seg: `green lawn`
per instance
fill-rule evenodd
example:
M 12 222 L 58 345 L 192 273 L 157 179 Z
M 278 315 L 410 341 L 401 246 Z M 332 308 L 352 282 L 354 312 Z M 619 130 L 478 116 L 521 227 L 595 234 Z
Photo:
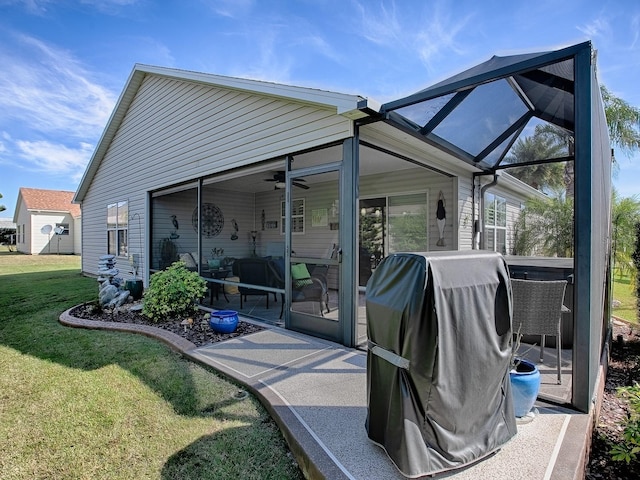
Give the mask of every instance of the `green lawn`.
M 97 282 L 79 275 L 80 259 L 74 256 L 27 256 L 0 251 L 0 479 L 227 479 L 301 479 L 302 475 L 291 455 L 275 423 L 255 399 L 237 400 L 233 397 L 239 388 L 206 369 L 187 361 L 158 342 L 139 335 L 67 328 L 57 322 L 60 313 L 69 307 L 97 297 Z
M 634 287 L 632 284 L 630 277 L 626 276 L 621 277 L 616 274 L 614 278 L 613 287 L 613 300 L 621 302 L 621 306 L 613 308 L 613 315 L 633 323 L 638 323 L 638 310 L 636 297 Z

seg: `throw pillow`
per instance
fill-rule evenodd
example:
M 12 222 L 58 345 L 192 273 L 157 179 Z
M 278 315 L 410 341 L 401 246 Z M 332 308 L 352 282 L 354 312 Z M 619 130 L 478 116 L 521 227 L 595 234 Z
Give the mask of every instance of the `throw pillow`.
M 197 265 L 194 259 L 190 253 L 184 253 L 179 256 L 180 261 L 184 262 L 187 269 L 197 269 Z
M 306 264 L 302 263 L 300 264 L 295 264 L 291 266 L 291 271 L 293 282 L 294 288 L 301 288 L 312 284 L 311 276 L 307 268 Z

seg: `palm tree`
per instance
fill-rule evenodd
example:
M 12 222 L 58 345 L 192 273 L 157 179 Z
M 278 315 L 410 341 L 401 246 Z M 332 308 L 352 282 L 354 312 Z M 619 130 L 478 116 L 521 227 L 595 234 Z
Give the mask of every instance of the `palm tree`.
M 625 154 L 630 154 L 636 151 L 640 150 L 640 109 L 615 96 L 602 84 L 601 91 L 610 137 L 612 144 L 617 145 Z
M 537 125 L 532 136 L 521 138 L 517 140 L 506 159 L 508 163 L 515 165 L 519 163 L 530 162 L 538 160 L 544 160 L 566 156 L 567 152 L 566 134 L 555 127 L 544 125 Z M 545 191 L 560 189 L 564 184 L 563 176 L 564 168 L 563 163 L 548 163 L 509 168 L 509 173 L 520 180 L 536 189 Z
M 0 205 L 0 212 L 4 211 L 5 209 L 6 211 L 6 207 L 4 205 Z M 4 197 L 3 196 L 0 192 L 0 198 Z
M 620 198 L 616 190 L 612 190 L 612 246 L 613 272 L 617 271 L 620 276 L 624 274 L 632 274 L 634 269 L 633 254 L 635 246 L 636 224 L 640 223 L 640 201 L 637 196 Z
M 573 239 L 573 198 L 567 195 L 563 189 L 558 189 L 548 198 L 536 198 L 525 201 L 525 207 L 514 226 L 513 237 L 513 254 L 526 256 L 537 255 L 556 257 L 572 257 L 574 244 Z

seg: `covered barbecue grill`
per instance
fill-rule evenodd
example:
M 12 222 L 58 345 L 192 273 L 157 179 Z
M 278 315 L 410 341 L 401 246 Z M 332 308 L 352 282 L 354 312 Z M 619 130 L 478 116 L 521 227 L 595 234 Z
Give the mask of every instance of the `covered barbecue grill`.
M 384 448 L 397 467 L 405 476 L 416 477 L 461 467 L 480 459 L 498 449 L 517 433 L 511 397 L 509 375 L 511 326 L 508 270 L 504 259 L 496 252 L 440 252 L 424 254 L 393 254 L 383 260 L 368 282 L 366 304 L 369 345 L 367 371 L 368 414 L 366 424 L 369 438 Z

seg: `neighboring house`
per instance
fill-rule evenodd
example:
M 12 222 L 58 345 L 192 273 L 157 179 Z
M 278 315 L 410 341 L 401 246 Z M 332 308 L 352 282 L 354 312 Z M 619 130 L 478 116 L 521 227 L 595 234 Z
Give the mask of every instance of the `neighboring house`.
M 287 267 L 303 262 L 311 268 L 328 266 L 328 280 L 337 302 L 326 316 L 297 309 L 291 288 L 261 287 L 285 296 L 284 327 L 352 346 L 367 342 L 362 299 L 367 276 L 380 258 L 399 251 L 430 252 L 487 248 L 511 254 L 512 226 L 525 199 L 541 194 L 507 174 L 500 175 L 507 151 L 518 138 L 545 121 L 574 133 L 576 150 L 563 160 L 575 162 L 576 240 L 575 284 L 573 405 L 584 411 L 590 410 L 608 313 L 606 305 L 606 266 L 608 262 L 608 204 L 610 196 L 610 149 L 589 42 L 557 51 L 495 58 L 411 96 L 381 105 L 362 96 L 144 65 L 135 65 L 86 170 L 73 200 L 82 204 L 82 271 L 97 275 L 99 257 L 107 253 L 117 255 L 121 273 L 126 273 L 126 263 L 135 257 L 146 285 L 150 275 L 180 257 L 204 274 L 208 259 L 221 249 L 230 258 L 283 254 Z M 284 269 L 287 280 L 292 280 L 291 268 Z
M 4 245 L 8 245 L 10 249 L 15 246 L 16 234 L 16 224 L 12 220 L 12 218 L 0 218 L 0 244 Z
M 19 193 L 13 219 L 16 225 L 16 247 L 18 252 L 29 254 L 81 254 L 81 210 L 79 205 L 72 203 L 74 192 L 21 187 Z

